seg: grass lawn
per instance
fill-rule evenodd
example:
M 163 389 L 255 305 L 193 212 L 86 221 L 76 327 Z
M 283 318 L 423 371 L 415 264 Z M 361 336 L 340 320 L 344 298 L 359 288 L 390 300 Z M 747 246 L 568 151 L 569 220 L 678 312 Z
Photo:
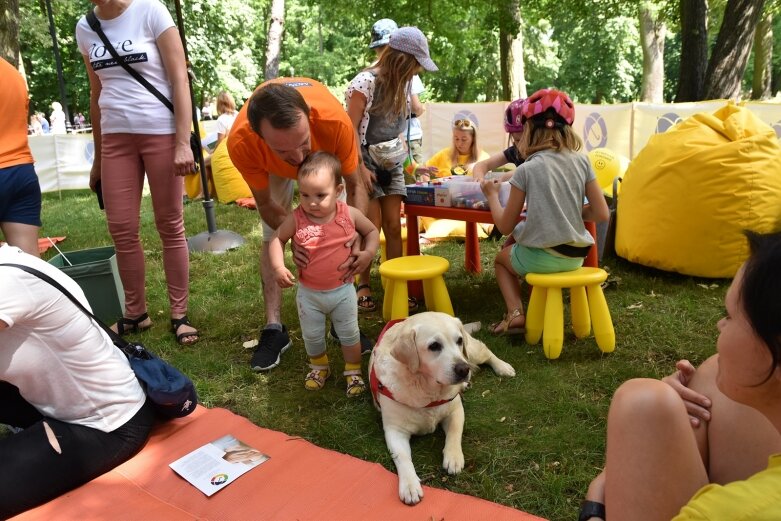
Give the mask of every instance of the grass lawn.
M 687 358 L 697 364 L 715 351 L 716 321 L 721 316 L 727 281 L 696 279 L 649 269 L 615 258 L 606 258 L 604 264 L 618 283 L 605 291 L 617 335 L 617 351 L 603 356 L 592 339 L 575 340 L 570 332 L 559 360 L 547 361 L 540 347 L 493 336 L 483 331 L 477 334 L 498 356 L 516 367 L 517 377 L 501 380 L 488 369 L 478 373 L 464 399 L 467 416 L 463 445 L 467 468 L 454 478 L 441 469 L 443 433 L 413 439 L 413 459 L 424 484 L 484 498 L 554 520 L 574 519 L 587 485 L 603 464 L 606 413 L 613 392 L 620 383 L 631 377 L 660 377 L 670 372 L 676 359 Z M 373 408 L 369 395 L 347 400 L 342 378 L 332 378 L 322 392 L 308 392 L 302 387 L 307 361 L 298 325 L 293 289 L 284 291 L 283 319 L 290 329 L 294 347 L 283 355 L 281 367 L 260 375 L 249 370 L 250 351 L 241 344 L 255 337 L 265 318 L 257 263 L 260 238 L 257 212 L 233 206 L 216 205 L 217 227 L 242 234 L 248 242 L 240 248 L 223 254 L 191 253 L 190 319 L 204 336 L 195 347 L 178 347 L 170 331 L 160 242 L 155 229 L 149 197 L 143 198 L 142 235 L 147 259 L 147 294 L 149 314 L 155 322 L 153 328 L 137 338 L 192 377 L 205 406 L 227 408 L 262 426 L 306 439 L 321 446 L 394 468 L 384 441 L 379 413 Z M 463 271 L 463 243 L 451 241 L 433 246 L 426 252 L 445 257 L 452 263 L 446 281 L 457 316 L 465 322 L 481 321 L 485 327 L 503 314 L 503 301 L 493 276 L 493 260 L 500 243 L 481 241 L 483 272 L 475 276 Z M 112 244 L 103 215 L 90 191 L 72 191 L 44 195 L 42 236 L 68 236 L 59 246 L 64 252 Z M 207 229 L 202 205 L 195 201 L 184 206 L 188 237 Z M 361 314 L 362 329 L 374 338 L 383 326 L 381 313 Z M 328 353 L 338 368 L 342 363 L 339 347 L 331 342 Z M 381 303 L 381 289 L 377 278 L 373 281 L 375 298 Z M 48 259 L 57 253 L 53 248 L 43 256 Z

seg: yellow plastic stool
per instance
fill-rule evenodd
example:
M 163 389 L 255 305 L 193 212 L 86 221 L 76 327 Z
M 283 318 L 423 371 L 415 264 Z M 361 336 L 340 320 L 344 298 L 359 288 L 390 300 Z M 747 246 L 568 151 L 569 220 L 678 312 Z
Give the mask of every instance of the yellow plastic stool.
M 532 345 L 537 343 L 542 335 L 544 354 L 549 359 L 555 359 L 560 356 L 564 339 L 562 288 L 570 288 L 570 303 L 573 329 L 578 339 L 589 336 L 593 324 L 594 335 L 598 346 L 602 352 L 609 353 L 615 349 L 615 334 L 609 310 L 600 284 L 607 279 L 607 272 L 599 268 L 582 267 L 574 271 L 546 274 L 532 273 L 526 274 L 526 281 L 533 287 L 526 318 L 526 342 Z
M 442 257 L 427 255 L 416 255 L 395 258 L 381 263 L 379 270 L 381 276 L 387 281 L 383 305 L 383 318 L 387 321 L 405 318 L 409 315 L 407 282 L 411 280 L 418 280 L 422 281 L 427 311 L 438 311 L 454 316 L 452 304 L 442 275 L 449 269 L 449 261 Z

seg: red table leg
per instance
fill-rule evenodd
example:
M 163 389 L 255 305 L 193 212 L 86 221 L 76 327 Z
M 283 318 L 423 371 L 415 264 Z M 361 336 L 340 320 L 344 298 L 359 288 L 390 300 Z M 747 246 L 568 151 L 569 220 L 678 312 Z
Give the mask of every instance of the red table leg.
M 407 229 L 407 255 L 420 255 L 419 242 L 419 234 L 418 217 L 414 215 L 407 215 L 406 225 Z
M 465 224 L 466 235 L 465 240 L 465 269 L 470 272 L 475 273 L 481 272 L 481 268 L 479 243 L 476 223 L 467 221 Z
M 583 266 L 588 267 L 599 267 L 598 258 L 598 249 L 597 242 L 596 224 L 592 221 L 585 221 L 585 226 L 594 239 L 594 244 L 589 251 L 588 255 L 585 259 Z
M 406 227 L 407 225 L 407 255 L 420 255 L 418 217 L 415 215 L 411 215 L 407 214 Z M 408 292 L 409 296 L 414 298 L 421 302 L 423 301 L 423 290 L 421 281 L 408 281 Z

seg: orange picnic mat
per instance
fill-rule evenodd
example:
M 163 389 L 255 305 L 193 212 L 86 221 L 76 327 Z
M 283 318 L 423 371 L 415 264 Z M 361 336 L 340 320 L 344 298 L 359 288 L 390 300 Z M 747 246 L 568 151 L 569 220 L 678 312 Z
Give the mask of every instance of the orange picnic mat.
M 63 236 L 61 237 L 47 237 L 38 239 L 38 245 L 39 253 L 44 253 L 56 243 L 64 241 L 67 238 Z
M 259 427 L 225 409 L 207 409 L 199 407 L 191 416 L 159 425 L 141 453 L 116 469 L 53 501 L 13 518 L 17 521 L 72 519 L 97 520 L 318 520 L 418 520 L 422 521 L 489 520 L 537 520 L 541 518 L 478 498 L 424 486 L 425 498 L 414 507 L 404 505 L 398 498 L 396 475 L 380 465 L 316 446 L 302 439 Z M 168 467 L 169 463 L 227 433 L 270 456 L 270 460 L 251 470 L 211 497 L 207 497 Z
M 37 242 L 38 246 L 39 253 L 41 254 L 45 252 L 55 244 L 64 241 L 67 237 L 63 236 L 61 237 L 51 237 L 39 238 Z M 2 241 L 0 241 L 0 245 L 6 244 Z
M 238 206 L 250 209 L 256 209 L 257 207 L 254 197 L 250 197 L 246 198 L 238 198 L 235 202 Z

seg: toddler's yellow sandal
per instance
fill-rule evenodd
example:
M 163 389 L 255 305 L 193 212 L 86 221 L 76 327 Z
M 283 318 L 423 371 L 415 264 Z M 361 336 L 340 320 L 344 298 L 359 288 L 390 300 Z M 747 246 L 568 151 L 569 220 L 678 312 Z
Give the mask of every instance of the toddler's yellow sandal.
M 307 390 L 316 391 L 321 390 L 324 386 L 331 373 L 329 366 L 318 365 L 310 364 L 311 371 L 307 375 L 305 379 L 305 387 Z
M 355 397 L 363 394 L 366 390 L 366 385 L 362 377 L 360 369 L 356 370 L 347 370 L 342 373 L 346 378 L 347 386 L 346 393 L 348 397 Z

